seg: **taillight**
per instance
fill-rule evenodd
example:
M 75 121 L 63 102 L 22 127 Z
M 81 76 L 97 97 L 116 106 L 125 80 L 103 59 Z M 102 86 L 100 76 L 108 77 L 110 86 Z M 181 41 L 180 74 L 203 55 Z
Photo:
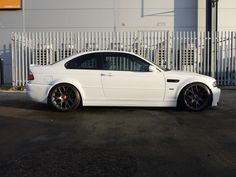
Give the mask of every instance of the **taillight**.
M 34 76 L 32 72 L 30 72 L 28 76 L 28 80 L 30 81 L 34 80 Z

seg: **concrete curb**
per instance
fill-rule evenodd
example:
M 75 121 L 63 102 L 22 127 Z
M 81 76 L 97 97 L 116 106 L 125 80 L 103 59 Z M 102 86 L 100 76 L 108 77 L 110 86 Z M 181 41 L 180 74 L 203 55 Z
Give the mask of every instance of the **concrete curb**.
M 0 92 L 25 92 L 26 91 L 24 87 L 13 87 L 10 85 L 0 85 Z
M 20 90 L 4 90 L 0 89 L 0 93 L 26 93 L 26 90 L 18 91 Z

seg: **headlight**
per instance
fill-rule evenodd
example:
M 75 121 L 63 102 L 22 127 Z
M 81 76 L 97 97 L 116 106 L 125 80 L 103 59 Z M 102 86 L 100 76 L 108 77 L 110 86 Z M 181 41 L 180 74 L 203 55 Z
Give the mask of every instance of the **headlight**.
M 218 86 L 217 85 L 215 80 L 212 85 L 214 87 Z

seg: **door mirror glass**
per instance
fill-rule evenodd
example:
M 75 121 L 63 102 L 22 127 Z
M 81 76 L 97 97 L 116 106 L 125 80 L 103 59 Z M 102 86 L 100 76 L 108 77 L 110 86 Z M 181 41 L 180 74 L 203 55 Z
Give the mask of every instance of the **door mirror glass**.
M 156 67 L 155 67 L 151 65 L 149 67 L 149 72 L 156 72 L 157 71 Z

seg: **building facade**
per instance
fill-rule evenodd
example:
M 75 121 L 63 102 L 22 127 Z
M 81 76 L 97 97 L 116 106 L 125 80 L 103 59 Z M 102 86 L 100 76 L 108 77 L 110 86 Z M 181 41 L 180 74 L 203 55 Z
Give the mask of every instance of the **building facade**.
M 11 83 L 11 70 L 12 66 L 11 59 L 11 32 L 26 32 L 59 31 L 69 31 L 73 32 L 82 31 L 196 31 L 205 31 L 206 25 L 206 0 L 128 0 L 130 1 L 122 0 L 65 0 L 18 0 L 21 4 L 21 8 L 15 9 L 0 9 L 0 57 L 4 59 L 4 76 L 5 83 Z M 219 1 L 219 30 L 235 30 L 236 22 L 232 23 L 231 18 L 236 12 L 232 4 L 236 4 L 233 0 L 225 0 L 223 1 Z M 0 3 L 5 0 L 0 0 Z

